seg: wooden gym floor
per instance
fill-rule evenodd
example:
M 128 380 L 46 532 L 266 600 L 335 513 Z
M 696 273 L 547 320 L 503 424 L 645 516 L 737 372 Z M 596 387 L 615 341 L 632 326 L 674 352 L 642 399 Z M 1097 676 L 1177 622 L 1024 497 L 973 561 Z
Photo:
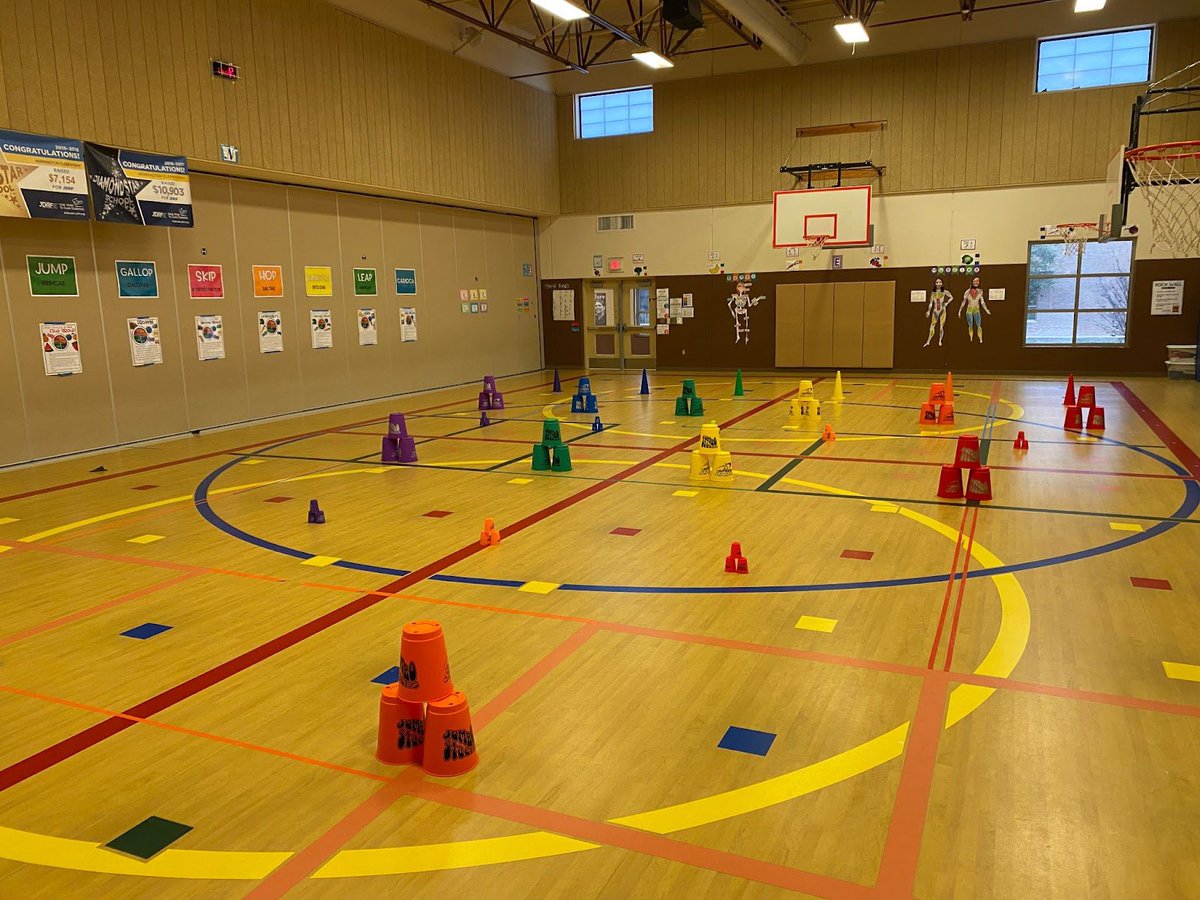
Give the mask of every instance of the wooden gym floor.
M 847 377 L 845 402 L 822 404 L 838 440 L 784 427 L 799 378 L 746 376 L 746 396 L 734 398 L 730 375 L 699 375 L 698 389 L 736 462 L 733 487 L 690 486 L 687 463 L 701 420 L 672 416 L 682 375 L 657 374 L 643 398 L 637 373 L 593 375 L 605 431 L 566 413 L 568 392 L 552 395 L 547 372 L 501 380 L 509 407 L 480 430 L 471 386 L 0 473 L 0 897 L 661 897 L 665 896 L 1178 897 L 1200 896 L 1200 533 L 1199 384 L 1147 378 L 1095 383 L 1109 426 L 1101 438 L 1063 431 L 1062 381 L 980 377 L 958 379 L 958 425 L 922 431 L 915 424 L 928 377 Z M 396 664 L 401 625 L 419 617 L 443 622 L 456 684 L 469 696 L 482 763 L 469 775 L 441 781 L 374 761 L 378 676 Z M 962 431 L 984 435 L 996 497 L 981 506 L 936 499 L 937 476 Z M 147 863 L 100 846 L 153 815 L 193 828 Z M 547 410 L 562 415 L 575 463 L 571 474 L 531 473 L 528 455 Z M 378 467 L 381 423 L 390 411 L 407 411 L 421 460 L 415 467 Z M 723 572 L 730 541 L 741 541 L 750 574 Z M 485 515 L 504 531 L 499 547 L 476 544 Z M 140 641 L 121 633 L 150 622 L 170 629 Z M 319 498 L 329 523 L 306 525 L 308 499 Z M 1029 452 L 1011 450 L 1016 430 L 1027 432 Z M 719 747 L 738 733 L 758 746 Z

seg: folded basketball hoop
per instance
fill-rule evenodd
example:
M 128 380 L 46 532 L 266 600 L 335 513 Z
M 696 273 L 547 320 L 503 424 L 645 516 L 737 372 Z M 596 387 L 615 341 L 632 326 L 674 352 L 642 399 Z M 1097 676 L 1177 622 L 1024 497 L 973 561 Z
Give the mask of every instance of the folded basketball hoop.
M 1160 246 L 1167 248 L 1176 257 L 1200 256 L 1200 141 L 1182 141 L 1137 147 L 1125 152 L 1125 161 L 1135 183 L 1143 191 L 1153 228 L 1152 250 Z

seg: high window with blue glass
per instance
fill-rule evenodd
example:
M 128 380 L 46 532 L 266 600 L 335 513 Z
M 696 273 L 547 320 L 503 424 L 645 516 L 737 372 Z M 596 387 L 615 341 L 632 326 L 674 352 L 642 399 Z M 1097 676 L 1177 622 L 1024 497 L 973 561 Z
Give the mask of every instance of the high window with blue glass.
M 1048 92 L 1149 82 L 1154 29 L 1150 27 L 1044 39 L 1038 42 L 1037 92 Z
M 638 88 L 576 95 L 576 136 L 585 139 L 653 132 L 653 87 Z

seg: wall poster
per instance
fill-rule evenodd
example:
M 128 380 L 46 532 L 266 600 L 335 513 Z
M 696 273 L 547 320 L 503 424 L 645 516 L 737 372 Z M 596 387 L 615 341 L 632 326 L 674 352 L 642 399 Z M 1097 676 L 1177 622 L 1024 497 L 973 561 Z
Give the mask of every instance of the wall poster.
M 1184 280 L 1163 280 L 1153 282 L 1151 296 L 1151 315 L 1182 315 Z
M 149 316 L 127 318 L 132 364 L 137 367 L 160 364 L 163 362 L 159 323 L 158 317 Z
M 198 356 L 200 361 L 223 359 L 225 355 L 223 332 L 223 323 L 221 315 L 197 315 L 195 319 Z
M 134 298 L 153 299 L 159 297 L 156 270 L 156 263 L 152 261 L 137 261 L 115 260 L 119 298 Z
M 78 326 L 73 322 L 40 323 L 39 328 L 43 353 L 44 371 L 47 376 L 79 374 L 83 371 L 78 339 Z
M 570 322 L 575 320 L 575 291 L 570 289 L 553 290 L 552 299 L 552 316 L 554 321 L 565 321 Z
M 274 353 L 283 351 L 283 334 L 281 312 L 277 311 L 260 311 L 258 321 L 260 353 Z
M 377 274 L 375 268 L 353 268 L 353 274 L 354 294 L 357 296 L 377 296 Z
M 328 266 L 303 266 L 306 297 L 330 297 L 333 293 L 333 285 L 332 268 Z
M 376 310 L 372 308 L 359 308 L 357 312 L 358 326 L 358 341 L 360 346 L 372 346 L 378 344 L 378 337 L 376 317 Z
M 222 265 L 190 264 L 187 267 L 188 276 L 189 296 L 192 299 L 224 299 Z
M 67 256 L 60 257 L 52 256 L 34 256 L 27 255 L 26 260 L 30 294 L 35 297 L 48 296 L 79 297 L 75 258 Z
M 258 298 L 283 297 L 283 288 L 282 267 L 278 265 L 252 265 L 253 297 Z
M 311 339 L 311 345 L 313 349 L 327 349 L 333 347 L 333 330 L 331 310 L 327 309 L 310 309 Z
M 64 138 L 36 135 L 0 129 L 0 216 L 47 219 L 88 219 L 87 184 L 81 141 Z
M 412 307 L 402 307 L 400 310 L 401 326 L 401 338 L 402 342 L 415 342 L 417 338 L 416 309 Z
M 88 184 L 94 216 L 97 221 L 157 226 L 193 227 L 193 215 L 186 157 L 145 153 L 84 142 L 83 148 Z

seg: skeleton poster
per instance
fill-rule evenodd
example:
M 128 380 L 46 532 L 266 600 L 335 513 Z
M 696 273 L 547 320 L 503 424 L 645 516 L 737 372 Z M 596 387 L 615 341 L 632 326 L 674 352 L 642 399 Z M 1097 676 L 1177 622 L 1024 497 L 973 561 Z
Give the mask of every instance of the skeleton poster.
M 740 342 L 748 345 L 750 336 L 750 314 L 752 309 L 765 299 L 764 295 L 752 296 L 752 285 L 756 278 L 756 273 L 747 275 L 727 276 L 727 280 L 734 282 L 734 293 L 727 299 L 727 305 L 735 324 L 735 344 Z

